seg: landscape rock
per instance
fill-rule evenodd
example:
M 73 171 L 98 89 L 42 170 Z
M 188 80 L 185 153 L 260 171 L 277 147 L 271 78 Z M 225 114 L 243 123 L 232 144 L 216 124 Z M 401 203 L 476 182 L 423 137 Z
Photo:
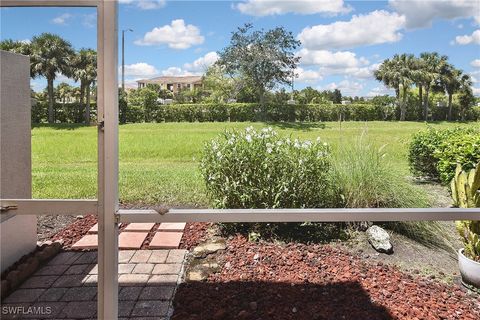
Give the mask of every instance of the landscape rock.
M 374 226 L 369 227 L 366 232 L 369 242 L 376 251 L 389 254 L 393 253 L 393 247 L 390 241 L 390 237 L 388 233 L 382 228 L 376 225 L 372 225 Z
M 220 250 L 225 250 L 226 246 L 225 240 L 221 239 L 216 239 L 218 240 L 215 240 L 203 243 L 193 249 L 193 255 L 196 257 L 204 257 L 208 255 L 216 252 Z

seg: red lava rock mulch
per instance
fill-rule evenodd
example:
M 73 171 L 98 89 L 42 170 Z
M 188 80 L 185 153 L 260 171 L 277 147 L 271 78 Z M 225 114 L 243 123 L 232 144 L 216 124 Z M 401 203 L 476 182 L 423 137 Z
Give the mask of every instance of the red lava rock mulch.
M 197 246 L 208 238 L 208 229 L 211 227 L 212 223 L 203 223 L 198 222 L 194 223 L 187 223 L 185 227 L 184 232 L 180 244 L 180 249 L 185 249 L 189 250 Z
M 72 245 L 82 238 L 89 230 L 92 227 L 97 223 L 97 217 L 94 215 L 88 215 L 83 218 L 77 220 L 63 229 L 52 237 L 51 240 L 63 240 L 63 249 L 70 249 Z
M 361 258 L 327 245 L 315 245 L 291 244 L 284 246 L 268 243 L 252 243 L 240 235 L 228 241 L 227 251 L 218 255 L 218 261 L 224 265 L 219 272 L 210 276 L 206 282 L 189 282 L 181 285 L 177 291 L 174 302 L 175 310 L 172 320 L 185 319 L 273 319 L 277 320 L 290 319 L 351 319 L 360 320 L 391 319 L 480 319 L 480 299 L 475 295 L 467 294 L 458 287 L 446 285 L 433 280 L 409 275 L 401 272 L 396 268 L 379 263 L 375 264 L 364 262 Z

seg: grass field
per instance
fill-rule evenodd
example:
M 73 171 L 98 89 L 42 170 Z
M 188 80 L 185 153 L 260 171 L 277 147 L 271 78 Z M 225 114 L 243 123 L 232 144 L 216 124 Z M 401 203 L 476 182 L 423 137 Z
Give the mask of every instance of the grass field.
M 345 122 L 341 124 L 336 122 L 325 123 L 186 123 L 132 124 L 120 126 L 120 198 L 122 203 L 153 204 L 162 203 L 174 206 L 207 206 L 208 202 L 198 167 L 198 163 L 204 143 L 226 129 L 242 129 L 250 125 L 256 128 L 271 126 L 281 134 L 311 140 L 319 137 L 335 146 L 346 143 L 350 143 L 365 133 L 369 140 L 379 146 L 386 145 L 387 156 L 392 160 L 402 175 L 408 175 L 408 165 L 406 160 L 407 144 L 412 134 L 419 130 L 426 128 L 426 124 L 417 122 Z M 96 198 L 96 180 L 97 166 L 96 127 L 59 125 L 57 126 L 36 126 L 32 131 L 33 197 L 38 198 Z M 438 128 L 454 127 L 460 125 L 451 123 L 432 123 L 428 125 Z M 460 126 L 478 125 L 474 123 Z

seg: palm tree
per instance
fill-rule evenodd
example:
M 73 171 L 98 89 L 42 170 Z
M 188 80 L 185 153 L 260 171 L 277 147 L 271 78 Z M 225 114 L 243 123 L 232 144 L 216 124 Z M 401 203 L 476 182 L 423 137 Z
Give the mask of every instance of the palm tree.
M 459 90 L 462 83 L 463 73 L 461 70 L 457 69 L 452 65 L 447 62 L 443 67 L 441 71 L 440 80 L 440 86 L 444 89 L 448 96 L 448 120 L 451 121 L 452 119 L 452 106 L 453 94 Z
M 62 101 L 62 105 L 65 106 L 66 101 L 70 98 L 72 97 L 73 87 L 68 84 L 68 83 L 63 82 L 58 85 L 57 86 L 56 91 L 58 98 Z
M 406 117 L 407 97 L 408 90 L 411 86 L 413 82 L 412 79 L 412 71 L 415 67 L 415 57 L 410 54 L 403 54 L 399 55 L 394 55 L 393 61 L 396 67 L 399 80 L 402 90 L 402 98 L 400 120 L 404 121 Z
M 0 50 L 8 51 L 17 53 L 25 55 L 30 55 L 31 47 L 30 43 L 26 41 L 18 41 L 10 39 L 7 39 L 0 42 Z
M 76 81 L 80 81 L 80 106 L 83 106 L 85 96 L 86 97 L 85 114 L 85 119 L 84 120 L 86 124 L 90 124 L 90 106 L 91 90 L 91 86 L 94 82 L 97 76 L 97 61 L 96 52 L 91 49 L 81 49 L 74 58 L 73 76 Z
M 475 99 L 474 95 L 473 94 L 471 86 L 472 86 L 472 80 L 470 76 L 466 74 L 463 74 L 460 78 L 459 83 L 460 81 L 459 92 L 459 99 L 461 110 L 460 109 L 461 119 L 463 121 L 465 121 L 467 109 L 474 103 Z
M 414 67 L 415 60 L 413 55 L 409 54 L 404 54 L 400 55 L 396 54 L 392 59 L 386 59 L 374 73 L 376 79 L 383 82 L 386 86 L 394 89 L 396 93 L 396 97 L 397 103 L 400 107 L 400 121 L 404 121 L 406 117 L 406 102 L 408 90 L 412 84 L 412 70 Z M 400 100 L 400 93 L 402 93 L 402 100 Z
M 415 57 L 414 59 L 413 68 L 411 74 L 411 76 L 412 80 L 418 89 L 419 98 L 419 102 L 420 104 L 419 108 L 422 112 L 423 114 L 424 104 L 423 89 L 423 85 L 427 80 L 426 81 L 426 76 L 424 68 L 425 68 L 425 64 L 424 60 Z
M 48 119 L 49 123 L 54 123 L 54 87 L 53 82 L 59 73 L 63 74 L 67 76 L 70 74 L 70 64 L 72 56 L 74 52 L 70 43 L 59 36 L 49 33 L 42 33 L 41 35 L 32 37 L 30 57 L 31 67 L 31 73 L 32 77 L 42 76 L 47 79 L 48 105 Z
M 437 52 L 433 52 L 429 53 L 425 52 L 420 54 L 420 59 L 423 60 L 422 67 L 422 78 L 423 86 L 425 89 L 424 114 L 424 120 L 427 121 L 428 120 L 429 100 L 429 94 L 431 89 L 439 80 L 441 75 L 441 71 L 444 67 L 447 62 L 448 58 L 447 56 L 440 56 Z
M 385 59 L 379 67 L 374 73 L 375 78 L 379 81 L 383 82 L 386 87 L 391 88 L 395 90 L 396 98 L 396 103 L 399 104 L 400 98 L 400 83 L 398 75 L 395 70 L 395 66 L 391 59 Z

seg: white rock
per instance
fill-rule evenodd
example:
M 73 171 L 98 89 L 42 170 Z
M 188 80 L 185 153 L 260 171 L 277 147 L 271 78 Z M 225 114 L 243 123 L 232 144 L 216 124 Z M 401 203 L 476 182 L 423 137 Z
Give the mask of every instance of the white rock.
M 393 253 L 393 247 L 390 241 L 390 237 L 388 233 L 382 228 L 376 225 L 369 227 L 366 232 L 369 242 L 376 251 L 384 253 Z

